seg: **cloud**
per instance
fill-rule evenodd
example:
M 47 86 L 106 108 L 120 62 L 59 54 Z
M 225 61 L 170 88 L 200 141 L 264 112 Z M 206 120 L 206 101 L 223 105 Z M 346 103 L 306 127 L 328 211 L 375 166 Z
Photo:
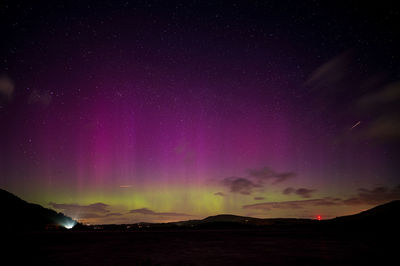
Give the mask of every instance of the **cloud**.
M 244 195 L 248 195 L 252 193 L 253 189 L 257 188 L 261 186 L 260 184 L 257 184 L 250 180 L 246 178 L 240 177 L 228 177 L 230 178 L 226 178 L 222 181 L 225 186 L 229 187 L 230 191 L 234 193 L 239 193 Z
M 313 189 L 301 188 L 296 189 L 291 187 L 289 187 L 282 191 L 283 194 L 288 195 L 293 193 L 300 196 L 304 198 L 310 198 L 312 193 L 313 193 L 317 190 Z
M 50 202 L 49 205 L 58 210 L 60 210 L 66 213 L 71 212 L 86 212 L 91 213 L 89 212 L 98 213 L 105 213 L 110 212 L 105 208 L 109 207 L 109 205 L 102 203 L 96 203 L 88 205 L 70 204 L 61 204 Z
M 356 105 L 360 110 L 364 111 L 366 116 L 369 119 L 364 119 L 368 122 L 363 130 L 365 136 L 372 139 L 389 140 L 400 140 L 400 112 L 398 107 L 400 103 L 400 81 L 395 81 L 382 86 L 378 87 L 361 97 L 356 101 Z
M 284 189 L 282 193 L 286 195 L 293 194 L 291 193 L 295 192 L 295 189 L 290 187 L 289 187 L 285 189 Z
M 129 213 L 136 213 L 140 214 L 151 215 L 155 214 L 155 212 L 146 208 L 142 208 L 138 209 L 130 210 Z
M 115 212 L 111 212 L 106 208 L 109 208 L 109 205 L 102 203 L 96 203 L 87 205 L 73 204 L 62 204 L 51 202 L 48 204 L 55 209 L 75 219 L 80 219 L 78 220 L 87 219 L 93 219 L 109 217 L 116 216 L 122 216 L 123 214 Z
M 374 138 L 384 140 L 396 140 L 400 139 L 400 114 L 391 114 L 389 115 L 381 116 L 370 123 L 369 127 L 366 130 L 366 135 L 371 138 Z
M 386 187 L 380 186 L 373 189 L 368 189 L 362 188 L 358 189 L 358 195 L 355 197 L 349 198 L 343 201 L 344 204 L 349 205 L 376 205 L 387 202 L 400 199 L 400 185 L 396 187 L 391 189 Z
M 182 213 L 168 212 L 156 212 L 151 210 L 147 208 L 142 208 L 138 209 L 130 210 L 129 213 L 138 214 L 146 215 L 163 216 L 190 216 L 192 215 Z
M 276 172 L 271 169 L 266 167 L 259 169 L 247 169 L 248 177 L 227 177 L 222 180 L 222 185 L 227 186 L 232 193 L 239 193 L 245 195 L 250 195 L 256 188 L 262 189 L 266 187 L 266 182 L 271 181 L 270 184 L 274 185 L 285 181 L 295 176 L 295 173 L 291 172 Z
M 108 213 L 103 216 L 105 217 L 117 216 L 121 216 L 124 214 L 113 212 L 115 213 Z
M 316 88 L 324 88 L 333 86 L 341 82 L 351 75 L 348 70 L 351 64 L 352 60 L 352 56 L 353 52 L 351 51 L 347 51 L 333 58 L 325 63 L 319 67 L 313 72 L 305 83 L 306 86 L 310 86 Z
M 121 216 L 124 214 L 118 213 L 107 213 L 103 215 L 96 213 L 85 212 L 81 212 L 72 216 L 75 216 L 75 218 L 80 220 L 85 219 L 103 218 L 115 216 Z
M 101 218 L 104 216 L 94 213 L 79 213 L 79 219 L 90 219 L 97 218 Z M 77 215 L 73 215 L 69 214 L 71 216 L 73 216 L 73 218 L 77 219 L 76 216 Z
M 262 197 L 254 197 L 254 200 L 264 200 L 266 198 Z
M 111 206 L 103 203 L 96 203 L 87 205 L 73 204 L 61 204 L 50 202 L 49 205 L 55 209 L 60 211 L 67 215 L 72 217 L 72 218 L 81 220 L 84 219 L 92 219 L 105 218 L 119 216 L 123 216 L 122 213 L 115 212 L 111 212 L 107 209 Z
M 30 95 L 28 101 L 29 104 L 39 104 L 47 106 L 48 105 L 51 103 L 52 97 L 49 92 L 45 91 L 46 92 L 41 92 L 37 90 L 34 90 Z
M 314 89 L 317 93 L 318 100 L 316 108 L 321 112 L 328 112 L 331 118 L 333 113 L 337 118 L 344 121 L 349 120 L 343 128 L 351 128 L 359 120 L 362 124 L 357 129 L 352 131 L 351 134 L 346 134 L 342 137 L 354 136 L 356 140 L 360 138 L 366 138 L 376 140 L 398 142 L 400 139 L 400 112 L 398 107 L 400 103 L 400 81 L 396 80 L 397 76 L 390 73 L 385 73 L 384 69 L 377 69 L 373 66 L 368 66 L 368 73 L 359 70 L 366 69 L 362 63 L 365 54 L 352 49 L 337 56 L 328 61 L 319 67 L 312 73 L 304 84 L 306 87 Z
M 279 183 L 291 178 L 295 176 L 295 173 L 291 172 L 286 172 L 278 173 L 267 167 L 263 167 L 265 168 L 257 169 L 249 169 L 248 171 L 250 176 L 255 178 L 262 182 L 262 181 L 269 180 L 273 180 L 273 184 Z
M 361 107 L 367 108 L 374 107 L 378 105 L 386 104 L 395 102 L 400 100 L 400 82 L 398 81 L 389 84 L 378 90 L 365 95 L 358 100 L 357 104 Z
M 6 75 L 4 74 L 0 74 L 0 99 L 3 98 L 7 100 L 9 100 L 11 99 L 15 88 L 14 85 L 13 81 Z
M 306 207 L 315 206 L 344 206 L 359 205 L 374 206 L 395 200 L 400 200 L 400 185 L 393 188 L 389 188 L 381 186 L 370 189 L 361 188 L 357 190 L 358 194 L 355 196 L 344 199 L 328 197 L 316 199 L 301 200 L 293 201 L 272 202 L 268 202 L 246 205 L 242 206 L 242 208 L 247 209 L 260 210 L 269 211 L 275 209 L 301 209 Z M 283 193 L 288 193 L 288 194 L 296 192 L 298 190 L 291 188 L 286 188 Z
M 223 192 L 218 192 L 214 193 L 214 195 L 223 197 L 226 196 Z
M 330 206 L 337 205 L 341 204 L 337 202 L 337 200 L 330 198 L 326 197 L 328 198 L 313 199 L 305 200 L 291 201 L 275 202 L 269 202 L 246 205 L 245 205 L 241 207 L 245 209 L 249 209 L 262 210 L 269 211 L 273 209 L 298 209 L 311 206 Z

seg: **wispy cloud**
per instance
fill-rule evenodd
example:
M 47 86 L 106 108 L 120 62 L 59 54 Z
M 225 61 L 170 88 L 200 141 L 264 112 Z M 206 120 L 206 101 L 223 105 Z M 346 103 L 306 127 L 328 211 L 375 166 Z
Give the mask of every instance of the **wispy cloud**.
M 223 180 L 223 184 L 228 187 L 229 187 L 230 191 L 234 193 L 239 193 L 244 195 L 248 195 L 252 193 L 253 189 L 257 188 L 262 186 L 259 184 L 257 184 L 250 180 L 246 178 L 240 177 L 228 177 L 230 178 L 226 178 Z
M 274 171 L 267 167 L 263 167 L 265 168 L 257 169 L 249 169 L 248 171 L 250 176 L 255 178 L 260 182 L 266 181 L 268 180 L 272 180 L 273 184 L 279 183 L 291 178 L 295 176 L 295 173 L 291 172 L 281 172 L 281 173 Z
M 245 195 L 249 195 L 253 193 L 257 189 L 264 189 L 267 184 L 274 185 L 285 181 L 295 176 L 295 173 L 291 172 L 277 172 L 267 167 L 257 169 L 247 169 L 247 176 L 243 177 L 228 177 L 223 179 L 222 182 L 223 185 L 229 188 L 230 192 L 237 193 Z
M 58 210 L 60 210 L 67 213 L 70 212 L 77 212 L 75 211 L 84 212 L 104 213 L 106 213 L 110 211 L 106 209 L 109 205 L 102 203 L 96 203 L 87 205 L 71 204 L 60 204 L 52 202 L 50 202 L 49 205 Z
M 269 211 L 275 209 L 298 209 L 311 206 L 328 206 L 339 205 L 340 203 L 341 202 L 337 202 L 335 199 L 327 198 L 323 198 L 319 199 L 315 199 L 303 200 L 293 201 L 273 202 L 269 202 L 261 203 L 246 205 L 243 206 L 244 209 L 251 209 Z
M 385 140 L 399 140 L 400 138 L 400 114 L 391 114 L 389 115 L 381 116 L 370 123 L 369 127 L 367 128 L 365 134 L 366 132 L 367 137 L 376 139 Z
M 124 214 L 117 212 L 111 212 L 107 209 L 111 206 L 103 203 L 96 203 L 87 205 L 73 204 L 62 204 L 51 202 L 48 204 L 53 208 L 73 218 L 81 220 L 84 219 L 93 219 L 106 218 L 116 216 L 121 216 Z
M 7 100 L 10 100 L 12 97 L 15 87 L 14 88 L 14 83 L 8 76 L 4 74 L 0 74 L 0 101 L 2 97 L 3 98 Z
M 274 202 L 267 202 L 247 205 L 241 206 L 245 209 L 250 209 L 259 210 L 270 211 L 274 209 L 299 209 L 308 207 L 313 206 L 342 206 L 359 205 L 372 206 L 382 204 L 391 201 L 400 199 L 400 186 L 392 188 L 382 187 L 383 186 L 370 189 L 360 188 L 356 196 L 344 199 L 328 197 L 315 199 L 301 200 L 290 201 Z M 291 188 L 287 188 L 284 192 L 295 193 L 297 190 Z M 303 193 L 307 195 L 307 191 Z
M 354 197 L 344 200 L 343 203 L 347 205 L 358 205 L 362 204 L 367 205 L 374 205 L 394 200 L 400 199 L 400 185 L 394 188 L 390 188 L 384 187 L 382 186 L 371 189 L 367 189 L 363 188 L 358 189 L 358 195 Z
M 356 58 L 360 58 L 361 54 L 355 50 L 349 50 L 335 57 L 321 65 L 312 73 L 304 84 L 306 87 L 314 89 L 322 99 L 318 101 L 324 104 L 318 108 L 331 114 L 334 112 L 342 118 L 354 117 L 354 121 L 345 127 L 352 128 L 352 136 L 387 141 L 394 141 L 398 142 L 400 139 L 400 112 L 398 107 L 400 103 L 400 82 L 396 77 L 389 73 L 382 72 L 382 69 L 375 69 L 371 66 L 370 72 L 367 76 L 360 69 L 364 69 Z M 337 101 L 334 101 L 340 96 L 344 96 L 340 102 L 340 110 L 338 110 Z M 351 95 L 347 92 L 351 90 Z M 357 124 L 356 128 L 353 127 Z
M 368 93 L 359 98 L 357 102 L 357 107 L 361 110 L 367 113 L 369 117 L 372 117 L 366 126 L 364 132 L 366 136 L 373 139 L 390 140 L 396 140 L 400 139 L 400 113 L 398 108 L 400 101 L 400 81 L 392 82 L 374 89 Z
M 340 54 L 329 60 L 320 66 L 312 73 L 305 83 L 306 86 L 310 86 L 319 89 L 326 89 L 339 83 L 346 79 L 351 74 L 347 71 L 352 63 L 352 55 L 353 51 L 349 50 Z
M 291 187 L 287 187 L 289 188 L 284 189 L 282 193 L 286 195 L 293 194 L 299 195 L 300 196 L 304 198 L 310 198 L 312 195 L 316 190 L 314 189 L 300 188 L 296 189 Z
M 400 100 L 400 82 L 398 81 L 397 81 L 384 86 L 380 89 L 369 93 L 361 97 L 357 102 L 358 106 L 364 108 L 370 108 L 378 106 L 384 104 L 395 102 Z
M 183 213 L 167 212 L 156 212 L 147 208 L 141 208 L 139 209 L 134 209 L 129 211 L 129 213 L 134 214 L 150 215 L 159 216 L 191 216 L 191 215 Z

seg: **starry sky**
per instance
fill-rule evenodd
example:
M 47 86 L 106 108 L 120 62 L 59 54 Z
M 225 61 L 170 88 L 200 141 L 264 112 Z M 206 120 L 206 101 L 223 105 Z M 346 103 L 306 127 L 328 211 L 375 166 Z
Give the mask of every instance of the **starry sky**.
M 399 163 L 400 131 L 400 61 L 399 10 L 389 4 L 374 6 L 363 3 L 330 5 L 305 1 L 213 1 L 209 4 L 202 1 L 37 1 L 6 1 L 0 2 L 0 186 L 24 199 L 62 212 L 84 223 L 107 223 L 162 222 L 193 219 L 224 213 L 261 217 L 329 218 L 354 213 L 400 197 Z

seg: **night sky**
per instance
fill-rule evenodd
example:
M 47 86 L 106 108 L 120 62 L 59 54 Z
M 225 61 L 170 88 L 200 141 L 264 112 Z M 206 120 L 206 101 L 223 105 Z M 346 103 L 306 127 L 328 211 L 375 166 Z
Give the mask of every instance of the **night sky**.
M 187 220 L 225 213 L 258 217 L 274 217 L 327 218 L 354 213 L 400 197 L 400 110 L 400 31 L 399 10 L 389 4 L 376 6 L 364 4 L 330 5 L 304 1 L 248 1 L 242 2 L 168 1 L 13 1 L 0 1 L 0 186 L 24 199 L 62 212 L 85 223 L 124 223 Z

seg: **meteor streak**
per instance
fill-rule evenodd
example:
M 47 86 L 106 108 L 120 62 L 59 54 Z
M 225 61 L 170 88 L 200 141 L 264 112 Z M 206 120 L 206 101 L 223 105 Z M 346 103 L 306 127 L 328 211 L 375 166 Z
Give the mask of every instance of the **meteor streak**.
M 350 130 L 351 130 L 358 126 L 359 124 L 360 126 L 361 121 L 359 121 L 353 125 Z

